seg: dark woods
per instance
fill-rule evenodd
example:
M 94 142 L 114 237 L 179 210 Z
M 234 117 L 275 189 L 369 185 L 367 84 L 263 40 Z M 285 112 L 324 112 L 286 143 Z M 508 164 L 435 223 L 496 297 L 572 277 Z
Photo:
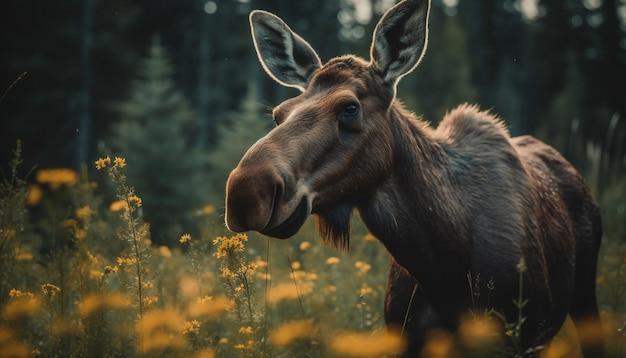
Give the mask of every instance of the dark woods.
M 280 14 L 296 32 L 307 34 L 307 39 L 318 51 L 323 63 L 339 53 L 367 54 L 375 20 L 395 2 L 386 0 L 300 1 L 297 6 L 285 0 L 155 1 L 118 1 L 87 0 L 62 2 L 5 1 L 0 17 L 3 54 L 0 58 L 0 89 L 1 93 L 24 72 L 28 73 L 5 95 L 0 106 L 1 158 L 8 158 L 16 137 L 23 140 L 26 167 L 78 167 L 105 151 L 130 147 L 115 135 L 134 118 L 130 112 L 141 112 L 152 103 L 131 101 L 143 92 L 145 99 L 159 96 L 148 89 L 160 80 L 137 85 L 137 80 L 155 75 L 165 77 L 176 92 L 174 110 L 152 109 L 166 122 L 181 119 L 176 125 L 184 143 L 162 143 L 163 151 L 180 147 L 197 149 L 199 157 L 210 159 L 199 164 L 208 177 L 210 192 L 202 194 L 220 202 L 226 173 L 240 157 L 244 150 L 271 127 L 271 107 L 297 92 L 277 86 L 259 70 L 246 20 L 251 9 L 263 9 Z M 441 118 L 446 110 L 464 102 L 479 103 L 505 118 L 513 135 L 532 133 L 551 144 L 586 175 L 594 191 L 611 197 L 625 191 L 620 179 L 624 170 L 626 100 L 622 99 L 626 77 L 626 42 L 624 4 L 617 0 L 521 0 L 492 0 L 474 1 L 434 0 L 430 22 L 431 41 L 420 70 L 402 81 L 398 92 L 408 108 L 434 122 Z M 159 43 L 169 69 L 149 68 L 143 60 L 151 56 L 150 46 Z M 143 176 L 166 172 L 168 166 L 144 155 L 148 150 L 136 150 L 138 160 L 150 160 L 153 165 L 141 170 Z M 166 191 L 161 187 L 142 188 L 143 193 Z M 154 116 L 148 115 L 144 125 L 154 125 Z M 183 170 L 173 165 L 171 177 Z M 178 101 L 186 102 L 181 113 Z M 155 103 L 171 103 L 160 98 Z

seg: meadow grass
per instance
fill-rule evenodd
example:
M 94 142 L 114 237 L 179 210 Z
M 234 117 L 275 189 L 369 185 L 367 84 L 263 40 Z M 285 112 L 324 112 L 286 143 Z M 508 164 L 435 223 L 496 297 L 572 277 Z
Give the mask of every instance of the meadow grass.
M 382 310 L 390 255 L 357 221 L 352 231 L 350 253 L 324 246 L 317 237 L 313 222 L 308 222 L 293 239 L 284 241 L 272 240 L 257 234 L 228 234 L 213 203 L 197 209 L 197 226 L 180 233 L 172 247 L 155 245 L 150 238 L 150 228 L 143 218 L 141 192 L 137 194 L 125 176 L 126 161 L 122 157 L 102 158 L 95 163 L 100 175 L 97 182 L 89 178 L 86 169 L 79 173 L 69 169 L 41 169 L 29 181 L 19 178 L 19 146 L 0 187 L 0 357 L 118 357 L 134 356 L 157 357 L 366 357 L 390 356 L 402 352 L 406 345 L 403 327 L 385 329 Z M 501 322 L 496 312 L 475 313 L 463 321 L 456 337 L 444 332 L 432 332 L 422 352 L 425 357 L 498 356 L 522 356 L 527 354 L 514 347 L 523 323 L 524 298 L 522 291 L 515 299 L 521 313 L 516 322 Z M 626 243 L 608 239 L 604 244 L 598 278 L 598 286 L 605 331 L 612 357 L 626 356 Z M 569 322 L 551 345 L 537 348 L 544 357 L 574 357 L 578 351 L 577 338 Z M 102 188 L 107 182 L 113 185 L 113 196 Z M 468 277 L 468 284 L 484 284 L 476 278 Z

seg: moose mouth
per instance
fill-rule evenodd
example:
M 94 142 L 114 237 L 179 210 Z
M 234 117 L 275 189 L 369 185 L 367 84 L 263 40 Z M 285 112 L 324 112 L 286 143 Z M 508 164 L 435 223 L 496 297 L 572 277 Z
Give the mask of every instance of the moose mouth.
M 304 223 L 309 215 L 309 211 L 307 199 L 305 195 L 291 215 L 284 221 L 280 224 L 270 229 L 265 229 L 259 231 L 266 236 L 282 239 L 286 239 L 294 235 L 300 228 Z

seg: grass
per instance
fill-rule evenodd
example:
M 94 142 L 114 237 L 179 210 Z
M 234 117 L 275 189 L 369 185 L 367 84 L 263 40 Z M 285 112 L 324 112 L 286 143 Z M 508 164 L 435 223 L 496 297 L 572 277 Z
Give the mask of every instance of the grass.
M 257 234 L 229 235 L 212 204 L 198 209 L 197 227 L 187 228 L 194 236 L 181 232 L 175 247 L 158 246 L 151 243 L 149 225 L 142 217 L 142 199 L 125 177 L 126 162 L 122 157 L 97 161 L 101 180 L 109 180 L 115 187 L 115 197 L 108 197 L 87 174 L 64 169 L 38 171 L 30 182 L 19 178 L 19 147 L 0 188 L 0 357 L 83 357 L 87 356 L 206 357 L 373 357 L 400 353 L 405 347 L 402 328 L 385 330 L 382 308 L 385 293 L 389 256 L 381 245 L 359 225 L 354 225 L 350 253 L 339 252 L 322 244 L 309 221 L 294 239 L 284 241 L 272 240 Z M 429 357 L 468 356 L 522 356 L 524 352 L 503 350 L 502 342 L 517 336 L 525 318 L 520 314 L 516 323 L 494 324 L 494 318 L 477 315 L 464 320 L 456 337 L 444 332 L 432 332 L 422 354 Z M 599 297 L 611 356 L 626 356 L 626 244 L 614 238 L 605 238 L 598 278 Z M 568 323 L 552 344 L 541 351 L 544 357 L 568 357 L 577 352 L 577 340 Z M 515 299 L 521 310 L 525 303 L 521 290 Z M 479 278 L 468 277 L 469 283 L 479 284 Z

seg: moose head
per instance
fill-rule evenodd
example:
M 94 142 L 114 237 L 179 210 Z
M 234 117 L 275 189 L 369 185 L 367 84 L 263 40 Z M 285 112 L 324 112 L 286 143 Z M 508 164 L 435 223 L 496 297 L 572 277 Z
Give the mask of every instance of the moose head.
M 430 0 L 405 0 L 390 9 L 377 24 L 373 36 L 369 61 L 350 55 L 333 58 L 324 65 L 314 49 L 277 16 L 268 12 L 257 10 L 250 13 L 250 25 L 255 48 L 262 67 L 280 85 L 300 89 L 300 94 L 279 104 L 273 111 L 275 127 L 249 149 L 229 176 L 226 189 L 226 224 L 230 230 L 238 232 L 253 230 L 274 237 L 283 239 L 294 235 L 312 213 L 319 217 L 320 231 L 323 237 L 339 246 L 348 245 L 350 213 L 373 194 L 392 170 L 394 142 L 389 117 L 399 80 L 416 68 L 425 52 L 427 43 Z

